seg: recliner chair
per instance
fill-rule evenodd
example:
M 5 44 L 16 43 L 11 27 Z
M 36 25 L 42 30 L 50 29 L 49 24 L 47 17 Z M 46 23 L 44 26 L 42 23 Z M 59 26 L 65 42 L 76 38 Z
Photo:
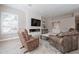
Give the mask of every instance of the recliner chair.
M 31 51 L 38 47 L 39 45 L 39 38 L 35 38 L 31 36 L 28 35 L 28 32 L 25 28 L 24 32 L 22 31 L 23 32 L 20 31 L 18 32 L 19 36 L 21 42 L 23 47 L 27 49 L 27 51 Z

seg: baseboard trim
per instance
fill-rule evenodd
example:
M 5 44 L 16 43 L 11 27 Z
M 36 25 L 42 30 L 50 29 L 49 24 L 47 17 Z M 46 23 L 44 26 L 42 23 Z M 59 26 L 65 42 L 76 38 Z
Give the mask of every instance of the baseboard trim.
M 18 37 L 11 37 L 13 38 L 4 39 L 0 40 L 0 41 L 4 41 L 13 40 L 20 38 Z

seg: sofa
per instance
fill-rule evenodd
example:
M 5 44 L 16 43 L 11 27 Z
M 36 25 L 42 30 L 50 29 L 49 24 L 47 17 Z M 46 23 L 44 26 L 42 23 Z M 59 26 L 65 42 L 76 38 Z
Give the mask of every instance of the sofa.
M 57 36 L 51 35 L 49 35 L 49 40 L 48 40 L 50 44 L 56 48 L 63 53 L 66 53 L 71 51 L 76 50 L 78 49 L 78 45 L 79 33 L 78 32 L 74 30 L 75 31 L 71 31 L 65 32 L 60 35 L 55 35 Z

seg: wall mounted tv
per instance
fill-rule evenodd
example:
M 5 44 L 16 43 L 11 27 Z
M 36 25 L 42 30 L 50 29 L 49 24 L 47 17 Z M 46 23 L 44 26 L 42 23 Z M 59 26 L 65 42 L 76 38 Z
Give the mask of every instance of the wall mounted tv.
M 41 26 L 41 20 L 35 19 L 36 18 L 31 18 L 31 26 Z

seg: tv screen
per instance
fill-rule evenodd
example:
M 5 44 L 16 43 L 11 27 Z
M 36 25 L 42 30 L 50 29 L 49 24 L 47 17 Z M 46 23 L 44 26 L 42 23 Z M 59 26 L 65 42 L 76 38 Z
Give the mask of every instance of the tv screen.
M 31 18 L 31 26 L 40 26 L 41 25 L 41 21 L 37 19 Z

